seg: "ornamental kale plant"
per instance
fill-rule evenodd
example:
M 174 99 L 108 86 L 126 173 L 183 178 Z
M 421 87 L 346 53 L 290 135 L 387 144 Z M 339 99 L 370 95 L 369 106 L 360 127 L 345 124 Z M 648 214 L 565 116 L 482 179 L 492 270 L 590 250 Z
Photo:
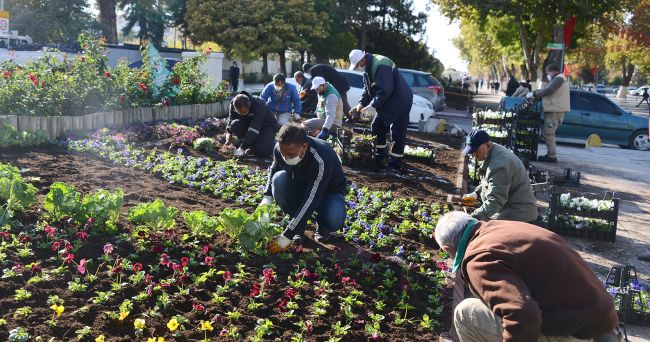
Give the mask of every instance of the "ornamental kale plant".
M 0 163 L 0 226 L 11 220 L 15 212 L 24 210 L 35 202 L 35 197 L 37 190 L 34 186 L 26 182 L 23 178 L 19 169 L 7 164 Z
M 209 237 L 213 237 L 216 232 L 221 232 L 221 228 L 218 217 L 209 216 L 206 212 L 201 210 L 202 211 L 183 212 L 182 215 L 185 223 L 195 236 Z
M 175 225 L 175 219 L 178 213 L 178 209 L 166 206 L 161 200 L 157 199 L 152 202 L 143 203 L 129 209 L 128 216 L 129 220 L 135 224 L 140 226 L 144 226 L 155 231 L 160 231 L 173 228 Z
M 244 209 L 234 209 L 228 208 L 223 210 L 218 217 L 218 220 L 222 230 L 234 240 L 243 248 L 250 251 L 263 250 L 263 246 L 274 236 L 281 232 L 281 227 L 277 224 L 269 222 L 277 216 L 277 207 L 268 205 L 258 207 L 252 214 L 248 214 Z

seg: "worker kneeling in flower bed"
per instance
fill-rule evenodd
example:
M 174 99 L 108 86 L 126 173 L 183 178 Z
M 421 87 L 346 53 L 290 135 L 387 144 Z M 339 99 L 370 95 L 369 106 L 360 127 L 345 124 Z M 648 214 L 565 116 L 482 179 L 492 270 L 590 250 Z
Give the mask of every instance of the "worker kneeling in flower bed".
M 274 136 L 278 129 L 279 125 L 276 118 L 266 105 L 263 100 L 244 91 L 243 91 L 231 100 L 229 119 L 227 127 L 228 132 L 225 146 L 228 150 L 237 148 L 234 152 L 234 156 L 240 156 L 250 150 L 259 157 L 270 157 L 273 151 Z
M 268 249 L 270 253 L 277 253 L 287 249 L 295 237 L 300 238 L 304 231 L 307 220 L 316 212 L 317 229 L 315 233 L 315 241 L 320 242 L 328 242 L 332 233 L 342 228 L 346 217 L 346 209 L 344 195 L 347 183 L 339 158 L 331 146 L 324 141 L 307 136 L 307 130 L 298 123 L 288 123 L 280 128 L 274 150 L 274 160 L 269 170 L 264 198 L 260 204 L 270 204 L 274 199 L 285 213 L 289 215 L 291 219 L 282 234 L 278 236 L 269 244 Z
M 577 341 L 594 341 L 599 342 L 623 340 L 617 325 L 618 319 L 613 300 L 587 264 L 560 236 L 545 229 L 522 222 L 497 220 L 486 222 L 477 220 L 464 212 L 451 212 L 440 218 L 435 230 L 435 241 L 448 253 L 455 256 L 452 272 L 459 270 L 472 291 L 478 298 L 464 299 L 454 310 L 454 325 L 461 342 L 474 341 Z
M 480 184 L 473 193 L 463 196 L 463 200 L 477 199 L 480 194 L 482 205 L 472 213 L 473 217 L 483 220 L 496 219 L 529 222 L 537 221 L 538 211 L 534 194 L 527 171 L 519 158 L 511 151 L 505 147 L 492 142 L 488 134 L 482 130 L 475 130 L 468 135 L 463 154 L 472 154 L 478 161 L 482 163 L 478 171 L 478 175 L 480 179 Z

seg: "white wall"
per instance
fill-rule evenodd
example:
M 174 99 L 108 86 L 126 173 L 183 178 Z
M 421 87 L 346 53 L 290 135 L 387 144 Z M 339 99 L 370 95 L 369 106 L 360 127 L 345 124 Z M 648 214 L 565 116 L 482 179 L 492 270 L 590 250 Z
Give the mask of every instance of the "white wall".
M 57 60 L 62 60 L 65 58 L 70 58 L 78 55 L 77 54 L 57 53 L 53 52 L 33 51 L 9 51 L 2 49 L 4 50 L 0 50 L 0 63 L 9 60 L 13 60 L 17 64 L 22 65 L 34 60 L 42 57 L 46 55 L 50 55 L 54 56 Z

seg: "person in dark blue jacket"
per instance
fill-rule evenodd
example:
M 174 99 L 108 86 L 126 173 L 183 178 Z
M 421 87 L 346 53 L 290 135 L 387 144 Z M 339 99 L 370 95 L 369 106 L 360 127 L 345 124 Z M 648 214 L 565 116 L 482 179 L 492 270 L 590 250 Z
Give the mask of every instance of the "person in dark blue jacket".
M 314 238 L 318 242 L 329 242 L 331 233 L 341 230 L 347 214 L 344 195 L 347 187 L 347 182 L 338 156 L 331 146 L 324 141 L 309 137 L 304 127 L 297 123 L 286 123 L 277 134 L 277 143 L 274 149 L 274 160 L 269 169 L 264 197 L 260 205 L 270 204 L 274 199 L 285 213 L 289 215 L 291 219 L 282 234 L 278 235 L 268 246 L 268 251 L 273 254 L 286 250 L 291 244 L 293 239 L 299 238 L 304 232 L 307 221 L 316 212 L 317 227 Z
M 349 56 L 351 70 L 363 71 L 364 88 L 362 96 L 355 110 L 374 117 L 371 126 L 371 131 L 375 136 L 376 160 L 377 165 L 383 165 L 387 156 L 387 149 L 386 134 L 391 131 L 394 143 L 390 154 L 391 158 L 388 164 L 389 170 L 395 171 L 401 168 L 406 139 L 406 135 L 409 122 L 409 116 L 413 100 L 413 94 L 411 89 L 400 74 L 399 70 L 393 61 L 386 57 L 363 52 L 355 49 L 351 51 Z
M 241 93 L 235 96 L 231 102 L 227 128 L 227 137 L 224 148 L 233 150 L 234 156 L 240 156 L 249 151 L 260 157 L 270 157 L 273 151 L 274 137 L 279 127 L 276 118 L 270 111 L 263 100 L 243 90 Z
M 283 125 L 291 120 L 294 114 L 294 119 L 299 120 L 302 110 L 301 102 L 298 90 L 294 85 L 286 83 L 286 76 L 280 73 L 273 76 L 273 82 L 266 85 L 260 96 L 266 103 L 273 114 L 275 114 L 279 124 Z

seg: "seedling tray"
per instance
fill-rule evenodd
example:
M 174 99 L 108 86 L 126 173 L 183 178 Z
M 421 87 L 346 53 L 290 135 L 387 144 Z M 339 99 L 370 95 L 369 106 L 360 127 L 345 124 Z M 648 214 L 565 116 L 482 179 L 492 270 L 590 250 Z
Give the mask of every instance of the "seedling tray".
M 613 242 L 615 241 L 619 208 L 619 198 L 612 198 L 613 206 L 608 210 L 603 210 L 570 208 L 566 207 L 561 204 L 559 191 L 551 193 L 551 200 L 549 204 L 549 218 L 548 229 L 561 235 L 579 237 L 597 240 L 601 240 Z M 589 224 L 599 224 L 601 227 L 597 229 L 589 228 L 568 227 L 565 221 L 569 219 L 577 221 L 579 226 L 593 220 L 599 220 Z
M 410 160 L 422 163 L 431 165 L 434 164 L 436 155 L 436 150 L 433 148 L 428 146 L 413 144 L 409 144 L 406 146 L 413 148 L 420 147 L 418 148 L 423 148 L 428 150 L 428 155 L 426 156 L 420 156 L 408 154 L 404 153 L 404 158 Z
M 553 177 L 553 184 L 560 186 L 574 186 L 578 187 L 580 185 L 580 181 L 581 173 L 579 172 L 575 172 L 569 168 L 565 168 L 563 175 Z

